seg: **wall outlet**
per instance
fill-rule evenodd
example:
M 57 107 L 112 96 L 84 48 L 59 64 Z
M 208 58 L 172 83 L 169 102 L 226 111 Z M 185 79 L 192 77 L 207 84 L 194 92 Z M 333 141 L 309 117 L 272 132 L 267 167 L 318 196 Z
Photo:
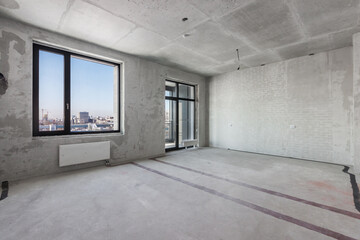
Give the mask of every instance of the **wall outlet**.
M 290 129 L 295 129 L 296 127 L 296 125 L 290 125 Z

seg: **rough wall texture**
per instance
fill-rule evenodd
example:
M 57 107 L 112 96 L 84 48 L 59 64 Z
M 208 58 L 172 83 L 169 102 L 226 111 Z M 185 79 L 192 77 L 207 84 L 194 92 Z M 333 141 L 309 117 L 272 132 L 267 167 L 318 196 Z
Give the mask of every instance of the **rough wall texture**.
M 199 129 L 200 146 L 204 146 L 206 142 L 205 91 L 205 79 L 200 76 L 184 72 L 91 44 L 28 26 L 6 19 L 0 18 L 0 48 L 1 52 L 0 69 L 8 81 L 8 86 L 0 86 L 5 90 L 1 92 L 0 99 L 0 181 L 7 180 L 12 180 L 87 167 L 104 163 L 94 163 L 62 168 L 58 168 L 58 145 L 63 144 L 93 142 L 107 140 L 111 140 L 111 157 L 114 162 L 122 162 L 152 156 L 164 154 L 164 79 L 168 78 L 180 80 L 198 85 L 199 91 L 199 107 L 197 124 Z M 55 44 L 93 54 L 123 61 L 124 65 L 124 79 L 122 93 L 123 109 L 125 113 L 124 126 L 124 134 L 109 134 L 78 136 L 32 137 L 32 45 L 33 39 L 46 41 Z
M 352 46 L 332 51 L 320 53 L 315 55 L 297 58 L 286 61 L 216 76 L 210 80 L 209 93 L 209 136 L 210 146 L 214 146 L 239 150 L 313 160 L 335 163 L 353 165 L 352 154 L 353 84 Z M 289 126 L 294 124 L 295 128 Z
M 360 174 L 360 33 L 353 35 L 353 72 L 354 106 L 354 125 L 353 129 L 354 149 L 354 167 L 356 172 Z

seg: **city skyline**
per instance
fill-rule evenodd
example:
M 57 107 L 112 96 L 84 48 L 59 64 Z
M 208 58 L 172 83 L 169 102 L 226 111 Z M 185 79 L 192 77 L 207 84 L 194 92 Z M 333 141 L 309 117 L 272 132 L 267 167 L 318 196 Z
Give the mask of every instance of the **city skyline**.
M 40 111 L 39 116 L 39 121 L 40 121 L 45 118 L 49 119 L 50 120 L 64 120 L 63 118 L 53 117 L 55 118 L 51 117 L 51 114 L 48 114 L 48 113 L 45 108 L 44 110 L 43 108 L 44 112 Z M 114 117 L 116 116 L 108 115 L 94 115 L 89 112 L 87 113 L 89 113 L 89 117 L 92 118 L 101 118 Z M 86 111 L 81 111 L 79 112 L 71 115 L 71 118 L 77 117 L 77 115 L 81 112 L 88 112 Z
M 115 123 L 114 122 L 115 118 L 111 116 L 103 117 L 101 116 L 93 117 L 89 115 L 89 112 L 79 112 L 78 114 L 71 117 L 70 126 L 71 132 L 77 132 L 100 131 L 110 131 L 114 130 Z M 39 131 L 60 131 L 64 130 L 64 122 L 60 119 L 54 119 L 48 118 L 48 114 L 44 114 L 42 118 L 39 121 Z

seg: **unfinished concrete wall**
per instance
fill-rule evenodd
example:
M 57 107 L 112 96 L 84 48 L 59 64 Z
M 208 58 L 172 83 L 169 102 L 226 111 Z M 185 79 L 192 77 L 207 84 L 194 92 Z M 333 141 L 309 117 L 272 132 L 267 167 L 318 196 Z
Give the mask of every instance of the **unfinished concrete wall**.
M 104 163 L 94 163 L 62 168 L 58 168 L 58 145 L 63 144 L 93 142 L 107 140 L 111 140 L 111 157 L 114 162 L 122 162 L 130 160 L 163 154 L 165 145 L 164 136 L 164 100 L 165 78 L 175 79 L 199 85 L 199 107 L 197 123 L 199 131 L 200 146 L 204 146 L 206 142 L 205 105 L 205 81 L 203 77 L 167 67 L 132 56 L 60 35 L 32 27 L 0 17 L 0 48 L 1 52 L 0 65 L 0 71 L 8 80 L 8 86 L 1 84 L 0 99 L 0 181 L 7 180 L 12 180 L 87 167 Z M 41 40 L 61 46 L 118 60 L 124 61 L 124 86 L 122 95 L 125 113 L 124 126 L 124 135 L 115 133 L 91 135 L 41 137 L 32 137 L 32 45 L 33 39 Z
M 354 149 L 354 167 L 356 172 L 360 174 L 360 33 L 358 33 L 353 36 L 353 85 L 354 107 L 354 122 L 353 129 Z
M 348 47 L 332 51 L 320 53 L 315 55 L 297 58 L 264 66 L 237 71 L 213 77 L 210 82 L 209 104 L 210 146 L 214 146 L 239 150 L 313 160 L 335 163 L 352 165 L 352 148 L 353 86 L 352 47 Z

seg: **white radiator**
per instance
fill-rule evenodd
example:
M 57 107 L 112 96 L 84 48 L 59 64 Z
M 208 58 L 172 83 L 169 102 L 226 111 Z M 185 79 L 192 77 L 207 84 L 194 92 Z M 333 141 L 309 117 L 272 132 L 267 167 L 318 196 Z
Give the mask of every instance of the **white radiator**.
M 60 145 L 59 148 L 59 165 L 60 167 L 90 162 L 110 159 L 110 141 L 106 141 L 102 142 L 84 143 L 80 144 Z
M 190 146 L 192 146 L 196 147 L 198 143 L 198 140 L 197 139 L 193 139 L 191 140 L 184 140 L 183 143 L 184 147 L 186 148 Z

